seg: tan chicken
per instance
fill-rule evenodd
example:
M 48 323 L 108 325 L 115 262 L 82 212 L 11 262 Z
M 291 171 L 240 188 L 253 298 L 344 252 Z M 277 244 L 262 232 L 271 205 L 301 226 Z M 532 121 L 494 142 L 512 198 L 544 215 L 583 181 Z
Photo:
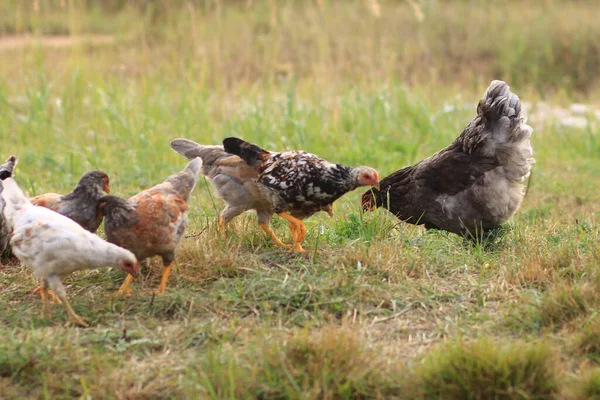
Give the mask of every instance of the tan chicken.
M 443 230 L 476 239 L 486 232 L 509 220 L 515 213 L 524 197 L 524 181 L 529 175 L 534 162 L 530 140 L 532 128 L 526 124 L 521 114 L 521 102 L 504 81 L 493 81 L 486 91 L 477 108 L 477 115 L 451 145 L 414 165 L 398 170 L 381 181 L 379 190 L 371 190 L 363 194 L 362 201 L 365 210 L 371 210 L 375 207 L 385 207 L 403 221 L 413 224 L 423 224 L 427 228 Z
M 231 137 L 223 140 L 223 146 L 226 152 L 239 156 L 247 164 L 257 172 L 256 182 L 258 188 L 270 207 L 271 214 L 276 213 L 288 221 L 293 241 L 292 252 L 305 252 L 301 244 L 305 238 L 306 230 L 303 220 L 317 212 L 329 209 L 336 200 L 348 192 L 362 186 L 378 186 L 378 173 L 373 168 L 365 166 L 351 167 L 329 162 L 313 154 L 302 151 L 271 152 L 263 149 L 256 145 L 237 138 Z
M 109 178 L 106 173 L 99 171 L 92 171 L 85 174 L 80 180 L 72 192 L 66 195 L 62 195 L 55 193 L 51 193 L 40 195 L 30 199 L 33 204 L 42 207 L 48 208 L 70 218 L 92 233 L 96 232 L 102 222 L 102 218 L 101 214 L 98 210 L 98 200 L 106 194 L 110 193 L 109 182 Z
M 222 145 L 201 145 L 188 139 L 173 139 L 170 144 L 173 150 L 189 159 L 200 157 L 203 161 L 202 174 L 208 178 L 216 189 L 219 195 L 225 202 L 226 206 L 219 216 L 219 225 L 222 227 L 229 223 L 235 217 L 246 211 L 253 210 L 257 213 L 259 225 L 275 244 L 285 247 L 290 247 L 283 243 L 270 228 L 270 222 L 273 215 L 271 204 L 260 189 L 257 180 L 258 172 L 239 157 L 226 152 Z M 324 211 L 332 213 L 331 206 Z
M 100 209 L 105 219 L 104 228 L 109 242 L 128 249 L 133 252 L 140 261 L 155 256 L 161 256 L 164 267 L 160 285 L 155 293 L 160 294 L 165 292 L 168 280 L 175 257 L 175 251 L 188 225 L 188 207 L 187 202 L 196 182 L 202 163 L 199 157 L 189 162 L 188 166 L 181 172 L 170 177 L 165 181 L 126 200 L 116 196 L 108 195 L 100 199 Z M 117 293 L 122 294 L 130 293 L 129 286 L 133 277 L 129 274 Z
M 11 243 L 13 252 L 22 264 L 32 269 L 35 275 L 42 280 L 41 296 L 44 303 L 44 311 L 48 313 L 48 289 L 52 289 L 67 310 L 69 323 L 87 327 L 87 323 L 73 311 L 67 299 L 65 290 L 60 278 L 78 270 L 115 266 L 128 273 L 135 274 L 140 266 L 132 252 L 105 241 L 99 237 L 87 231 L 74 221 L 51 210 L 33 205 L 11 177 L 1 182 L 0 196 L 4 204 L 3 214 L 12 232 Z

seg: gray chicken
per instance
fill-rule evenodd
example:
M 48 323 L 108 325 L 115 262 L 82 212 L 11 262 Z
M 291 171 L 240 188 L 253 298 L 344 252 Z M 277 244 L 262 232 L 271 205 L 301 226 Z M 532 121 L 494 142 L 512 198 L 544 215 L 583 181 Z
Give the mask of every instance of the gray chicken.
M 235 217 L 248 210 L 254 210 L 257 214 L 259 225 L 272 240 L 276 244 L 283 247 L 291 247 L 282 242 L 270 228 L 270 222 L 274 213 L 271 204 L 260 189 L 257 180 L 258 174 L 257 170 L 251 167 L 238 156 L 227 153 L 221 145 L 201 145 L 188 139 L 173 139 L 170 144 L 173 150 L 189 159 L 200 157 L 203 161 L 202 174 L 211 180 L 219 195 L 226 202 L 226 208 L 221 212 L 218 224 L 222 227 L 229 223 Z M 331 206 L 327 210 L 331 215 Z
M 102 216 L 98 209 L 98 202 L 100 198 L 106 194 L 110 193 L 109 182 L 109 178 L 106 173 L 99 171 L 92 171 L 83 175 L 72 192 L 66 195 L 62 195 L 55 193 L 51 193 L 40 195 L 30 199 L 32 204 L 50 209 L 71 219 L 78 223 L 85 229 L 93 233 L 97 231 L 102 222 Z
M 372 189 L 362 195 L 362 202 L 364 210 L 371 210 L 375 207 L 385 207 L 401 220 L 412 224 L 423 225 L 428 229 L 439 229 L 476 239 L 486 232 L 509 220 L 515 213 L 524 198 L 524 180 L 529 176 L 533 162 L 530 140 L 532 130 L 521 115 L 521 102 L 504 81 L 492 81 L 477 108 L 477 115 L 451 145 L 414 165 L 399 170 L 380 181 L 380 190 Z
M 0 198 L 0 254 L 3 260 L 9 258 L 10 258 L 10 253 L 9 248 L 10 235 L 11 233 L 4 216 L 2 212 L 4 208 L 4 203 Z M 4 180 L 7 178 L 12 177 L 17 161 L 16 156 L 10 156 L 5 163 L 0 166 L 0 180 Z

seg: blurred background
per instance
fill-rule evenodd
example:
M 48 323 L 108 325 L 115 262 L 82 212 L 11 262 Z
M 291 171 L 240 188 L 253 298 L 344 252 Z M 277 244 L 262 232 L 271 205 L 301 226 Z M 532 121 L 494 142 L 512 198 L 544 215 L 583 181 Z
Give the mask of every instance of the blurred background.
M 468 0 L 443 1 L 435 0 L 206 0 L 199 1 L 132 0 L 3 0 L 0 4 L 0 50 L 15 49 L 39 40 L 38 45 L 52 47 L 59 58 L 71 53 L 66 48 L 80 43 L 91 68 L 103 69 L 107 74 L 145 75 L 152 78 L 168 70 L 171 79 L 195 79 L 210 87 L 222 88 L 256 84 L 275 85 L 282 76 L 293 76 L 297 79 L 330 84 L 371 84 L 394 80 L 411 84 L 450 85 L 472 89 L 487 84 L 491 77 L 505 79 L 522 90 L 525 86 L 538 92 L 541 97 L 560 92 L 580 99 L 598 90 L 600 72 L 600 28 L 597 2 L 593 0 L 490 1 Z M 11 62 L 14 75 L 20 72 L 18 63 Z M 93 62 L 99 58 L 116 63 Z
M 600 149 L 597 134 L 600 110 L 594 105 L 600 92 L 600 27 L 596 0 L 491 1 L 483 0 L 209 0 L 197 1 L 137 0 L 5 0 L 0 2 L 0 114 L 0 139 L 8 151 L 20 154 L 22 171 L 29 179 L 31 193 L 49 189 L 42 185 L 55 181 L 51 171 L 60 171 L 63 180 L 56 184 L 69 186 L 89 168 L 103 168 L 126 184 L 145 185 L 180 167 L 181 160 L 168 149 L 167 140 L 180 136 L 213 143 L 229 135 L 239 135 L 271 148 L 302 148 L 344 162 L 377 165 L 385 174 L 429 155 L 453 140 L 472 117 L 478 100 L 492 79 L 505 79 L 522 100 L 536 132 L 547 128 L 545 144 L 534 144 L 538 156 L 554 160 L 570 156 L 595 158 Z M 563 127 L 582 130 L 578 141 L 564 146 Z M 117 166 L 128 160 L 127 174 Z M 556 147 L 572 154 L 556 154 Z

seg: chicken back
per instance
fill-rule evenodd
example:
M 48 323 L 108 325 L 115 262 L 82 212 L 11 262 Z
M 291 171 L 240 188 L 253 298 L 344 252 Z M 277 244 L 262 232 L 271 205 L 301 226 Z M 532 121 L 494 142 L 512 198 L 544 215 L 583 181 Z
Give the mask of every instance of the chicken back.
M 188 166 L 181 172 L 170 177 L 165 181 L 126 200 L 116 196 L 107 195 L 100 199 L 100 209 L 105 219 L 105 230 L 108 241 L 128 249 L 133 252 L 140 261 L 153 256 L 158 256 L 162 257 L 164 268 L 161 283 L 157 293 L 164 293 L 175 256 L 175 250 L 183 235 L 188 224 L 187 212 L 188 208 L 187 201 L 195 185 L 202 163 L 199 157 L 189 162 Z M 129 275 L 119 291 L 123 293 L 129 292 L 128 287 L 132 279 Z
M 403 221 L 413 224 L 422 224 L 429 229 L 439 229 L 472 238 L 480 237 L 486 231 L 496 227 L 510 219 L 515 213 L 524 197 L 524 180 L 529 176 L 533 162 L 530 140 L 532 130 L 521 115 L 521 102 L 504 81 L 493 81 L 478 104 L 477 115 L 451 145 L 414 165 L 398 170 L 381 181 L 379 190 L 373 189 L 363 194 L 362 201 L 364 210 L 371 210 L 375 207 L 385 207 Z

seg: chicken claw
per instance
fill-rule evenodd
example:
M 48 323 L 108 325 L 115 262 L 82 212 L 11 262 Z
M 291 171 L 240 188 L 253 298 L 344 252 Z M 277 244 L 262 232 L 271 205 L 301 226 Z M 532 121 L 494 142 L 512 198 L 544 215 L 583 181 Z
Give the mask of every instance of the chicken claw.
M 72 325 L 77 325 L 86 328 L 90 326 L 83 320 L 83 318 L 76 314 L 72 308 L 66 297 L 62 297 L 61 300 L 65 306 L 66 307 L 69 321 L 63 326 L 68 327 Z
M 69 316 L 69 320 L 65 323 L 64 327 L 69 327 L 73 325 L 79 326 L 84 328 L 88 328 L 89 326 L 83 319 L 83 318 L 76 314 L 73 315 L 75 316 Z
M 46 301 L 48 301 L 48 297 L 52 303 L 61 303 L 61 302 L 60 298 L 52 291 L 53 290 L 47 289 L 45 294 L 43 291 L 42 285 L 38 287 L 32 292 L 34 295 L 39 293 L 42 298 L 43 301 L 44 299 L 44 295 L 46 295 Z

